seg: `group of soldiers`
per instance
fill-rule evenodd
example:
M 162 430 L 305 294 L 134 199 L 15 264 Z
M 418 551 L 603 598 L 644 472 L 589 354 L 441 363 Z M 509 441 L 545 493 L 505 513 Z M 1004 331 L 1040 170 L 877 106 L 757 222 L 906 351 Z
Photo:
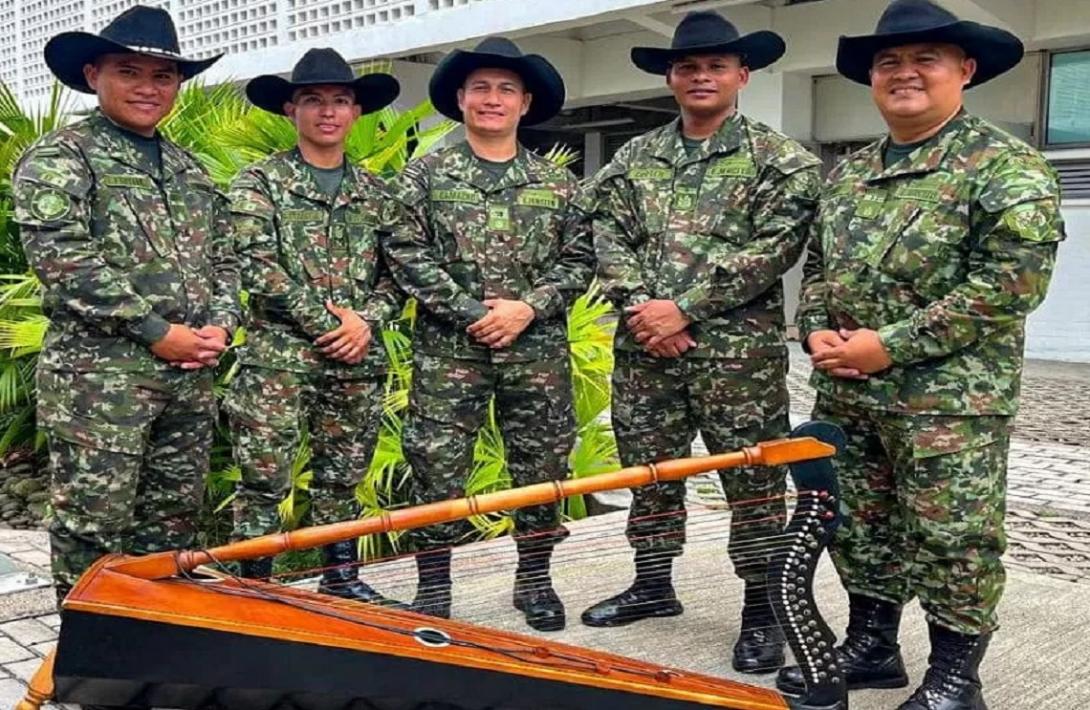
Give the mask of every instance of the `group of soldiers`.
M 386 73 L 360 76 L 332 49 L 308 50 L 287 79 L 269 74 L 250 81 L 245 92 L 254 105 L 293 121 L 298 145 L 246 168 L 223 195 L 194 158 L 157 132 L 184 82 L 216 61 L 184 58 L 168 13 L 137 5 L 95 34 L 70 31 L 50 40 L 45 60 L 63 84 L 98 96 L 96 112 L 43 138 L 26 153 L 14 175 L 15 212 L 28 258 L 43 284 L 50 323 L 38 370 L 39 424 L 47 434 L 53 479 L 52 570 L 62 599 L 96 557 L 109 552 L 143 553 L 191 546 L 216 415 L 212 370 L 242 324 L 247 336 L 225 404 L 242 478 L 234 503 L 236 539 L 274 532 L 299 438 L 311 432 L 313 522 L 337 522 L 357 515 L 353 490 L 367 467 L 378 435 L 386 358 L 379 332 L 410 296 L 418 302 L 411 395 L 403 436 L 414 504 L 463 496 L 475 441 L 493 400 L 514 485 L 562 479 L 575 441 L 565 311 L 596 275 L 619 314 L 611 416 L 623 465 L 685 456 L 698 432 L 712 450 L 727 450 L 788 434 L 783 274 L 807 251 L 798 327 L 815 366 L 816 417 L 842 426 L 848 442 L 836 459 L 845 521 L 831 551 L 850 600 L 850 623 L 837 653 L 851 689 L 908 685 L 897 639 L 902 606 L 917 596 L 927 612 L 932 646 L 929 670 L 901 710 L 984 709 L 979 671 L 1001 596 L 1006 452 L 1017 402 L 1026 316 L 1044 297 L 1063 229 L 1056 176 L 1041 154 L 963 109 L 962 94 L 1019 63 L 1023 44 L 1006 31 L 958 19 L 929 0 L 893 0 L 871 35 L 841 38 L 836 67 L 845 77 L 870 87 L 890 134 L 845 160 L 823 184 L 817 159 L 797 142 L 735 110 L 748 78 L 785 54 L 784 40 L 768 30 L 744 35 L 716 12 L 692 12 L 680 22 L 670 47 L 636 47 L 631 59 L 640 70 L 664 77 L 681 117 L 628 143 L 586 184 L 517 143 L 517 128 L 549 120 L 565 103 L 564 81 L 548 61 L 498 37 L 444 57 L 429 83 L 430 99 L 441 113 L 464 124 L 466 140 L 418 159 L 388 185 L 345 160 L 345 138 L 357 118 L 392 103 L 400 86 Z M 732 663 L 739 672 L 766 673 L 784 665 L 784 643 L 765 590 L 765 561 L 754 544 L 778 531 L 785 513 L 785 470 L 753 466 L 721 476 L 733 513 L 730 557 L 746 591 Z M 685 543 L 684 486 L 668 482 L 635 490 L 627 533 L 636 560 L 632 586 L 582 612 L 582 623 L 605 628 L 684 612 L 672 584 L 672 564 Z M 551 553 L 567 534 L 553 505 L 519 509 L 513 518 L 518 558 L 512 603 L 538 631 L 563 629 L 566 611 L 550 580 Z M 451 613 L 451 548 L 466 530 L 450 523 L 413 533 L 419 584 L 411 609 L 445 618 Z M 320 592 L 402 608 L 359 578 L 356 544 L 325 546 Z M 784 693 L 802 693 L 806 680 L 789 666 L 776 679 Z M 271 559 L 245 562 L 243 576 L 269 577 Z

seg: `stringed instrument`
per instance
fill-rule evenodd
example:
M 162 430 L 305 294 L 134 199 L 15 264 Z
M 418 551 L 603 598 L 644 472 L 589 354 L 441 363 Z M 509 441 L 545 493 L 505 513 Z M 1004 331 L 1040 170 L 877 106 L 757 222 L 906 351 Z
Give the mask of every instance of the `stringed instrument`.
M 380 516 L 262 537 L 209 549 L 101 558 L 85 573 L 64 602 L 58 648 L 43 662 L 18 710 L 36 710 L 49 699 L 86 705 L 135 705 L 203 710 L 346 710 L 583 710 L 606 708 L 641 710 L 694 710 L 698 708 L 848 710 L 845 683 L 832 651 L 834 638 L 812 598 L 812 580 L 817 561 L 836 526 L 838 491 L 829 459 L 842 444 L 842 434 L 833 426 L 812 422 L 793 431 L 793 438 L 761 443 L 738 452 L 660 462 L 591 477 L 553 482 L 388 512 Z M 774 610 L 808 682 L 806 696 L 788 700 L 775 691 L 523 635 L 323 595 L 305 589 L 220 574 L 203 574 L 205 566 L 261 557 L 531 505 L 554 503 L 571 496 L 674 480 L 713 470 L 789 464 L 798 499 L 780 541 L 769 553 L 768 582 Z

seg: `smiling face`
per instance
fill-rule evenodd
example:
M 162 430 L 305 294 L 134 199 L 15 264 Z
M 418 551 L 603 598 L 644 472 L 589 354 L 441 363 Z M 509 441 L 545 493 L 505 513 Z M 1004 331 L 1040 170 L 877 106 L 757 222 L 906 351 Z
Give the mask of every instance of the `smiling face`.
M 518 74 L 510 70 L 489 68 L 481 68 L 472 72 L 457 93 L 458 105 L 462 112 L 466 131 L 480 135 L 505 136 L 515 135 L 520 119 L 528 112 L 532 98 Z
M 970 83 L 976 70 L 976 60 L 967 57 L 959 47 L 949 44 L 925 43 L 908 45 L 886 49 L 876 54 L 871 71 L 872 94 L 877 107 L 894 133 L 909 131 L 919 127 L 937 126 L 954 114 L 962 105 L 964 87 Z
M 728 114 L 735 108 L 738 92 L 748 83 L 750 71 L 744 66 L 740 57 L 732 54 L 710 54 L 708 55 L 684 56 L 672 62 L 666 76 L 666 81 L 683 113 L 704 116 Z
M 352 89 L 343 85 L 316 85 L 298 89 L 293 93 L 292 100 L 284 104 L 285 113 L 296 126 L 299 144 L 304 147 L 311 146 L 323 149 L 343 147 L 351 127 L 361 114 L 361 108 Z
M 97 95 L 100 108 L 105 115 L 118 125 L 140 135 L 153 136 L 158 123 L 167 115 L 173 106 L 180 87 L 181 77 L 176 63 L 170 60 L 130 53 L 105 54 L 98 58 L 95 63 L 85 65 L 83 69 L 85 79 Z

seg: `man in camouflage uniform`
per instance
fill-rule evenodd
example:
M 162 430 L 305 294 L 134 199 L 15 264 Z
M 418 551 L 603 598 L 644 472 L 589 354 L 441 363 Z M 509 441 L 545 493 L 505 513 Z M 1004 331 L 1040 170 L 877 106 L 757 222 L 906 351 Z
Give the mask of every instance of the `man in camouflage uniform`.
M 404 435 L 404 451 L 413 471 L 413 499 L 417 504 L 463 496 L 472 465 L 474 441 L 494 399 L 496 419 L 504 437 L 510 474 L 515 486 L 565 478 L 574 430 L 565 312 L 572 300 L 586 289 L 594 267 L 588 214 L 579 206 L 577 180 L 568 172 L 518 145 L 516 127 L 548 120 L 563 106 L 564 89 L 561 77 L 543 57 L 522 54 L 514 44 L 503 38 L 488 38 L 473 51 L 453 51 L 438 67 L 430 83 L 431 100 L 443 114 L 465 123 L 467 141 L 423 158 L 406 168 L 398 187 L 403 210 L 384 243 L 395 279 L 420 305 L 415 338 L 413 384 Z M 552 548 L 567 535 L 555 504 L 516 510 L 514 522 L 519 558 L 513 602 L 535 629 L 556 631 L 565 625 L 564 607 L 550 584 L 549 567 Z M 471 531 L 465 525 L 441 525 L 416 534 L 420 580 L 415 606 L 428 613 L 450 616 L 450 546 Z
M 812 382 L 819 392 L 814 416 L 843 427 L 849 443 L 836 460 L 847 518 L 833 546 L 835 564 L 851 599 L 847 638 L 838 650 L 850 688 L 902 687 L 908 683 L 897 640 L 902 605 L 917 596 L 927 613 L 932 649 L 926 678 L 900 710 L 976 710 L 985 708 L 978 669 L 996 622 L 996 607 L 1002 593 L 1006 462 L 1012 418 L 1017 408 L 1026 316 L 1043 300 L 1063 232 L 1056 175 L 1043 156 L 1020 141 L 963 111 L 962 90 L 984 83 L 1018 64 L 1023 44 L 1006 31 L 960 20 L 928 0 L 895 0 L 886 10 L 874 35 L 841 38 L 837 69 L 850 79 L 869 86 L 891 134 L 850 157 L 833 172 L 826 187 L 807 262 L 799 325 L 816 367 Z M 780 689 L 795 693 L 803 682 L 796 669 L 786 669 L 779 680 Z
M 360 114 L 381 109 L 396 99 L 400 86 L 391 75 L 376 73 L 356 78 L 347 62 L 333 49 L 312 49 L 294 67 L 290 81 L 274 75 L 259 76 L 247 84 L 247 95 L 257 107 L 289 117 L 298 131 L 297 147 L 270 157 L 244 170 L 231 185 L 230 196 L 235 246 L 242 263 L 242 282 L 250 297 L 246 346 L 240 350 L 241 369 L 227 398 L 235 455 L 243 474 L 234 503 L 234 537 L 243 539 L 279 531 L 278 505 L 290 489 L 293 460 L 304 430 L 309 430 L 312 454 L 311 513 L 315 525 L 351 520 L 359 513 L 354 490 L 369 466 L 380 427 L 386 358 L 380 334 L 384 323 L 399 316 L 402 301 L 377 252 L 377 218 L 387 198 L 383 183 L 345 160 L 345 138 Z M 362 601 L 383 602 L 383 597 L 357 578 L 358 547 L 355 540 L 324 546 L 320 592 Z M 272 559 L 266 558 L 242 563 L 244 577 L 269 577 Z
M 682 118 L 626 144 L 596 178 L 598 205 L 593 229 L 604 290 L 625 315 L 615 342 L 612 417 L 623 465 L 686 456 L 698 431 L 711 451 L 733 450 L 757 441 L 783 437 L 789 432 L 782 275 L 798 260 L 819 191 L 818 160 L 794 141 L 736 112 L 736 97 L 751 72 L 775 62 L 785 52 L 782 40 L 770 31 L 741 36 L 732 24 L 713 12 L 693 12 L 680 22 L 671 49 L 635 48 L 631 58 L 642 70 L 664 75 L 680 106 Z M 767 672 L 783 664 L 783 637 L 771 611 L 765 584 L 766 560 L 760 540 L 779 534 L 784 523 L 785 468 L 763 467 L 727 471 L 720 476 L 734 515 L 729 551 L 736 573 L 746 582 L 741 631 L 733 652 L 733 667 L 741 672 Z M 627 535 L 636 552 L 636 579 L 630 588 L 585 610 L 582 621 L 590 626 L 612 626 L 683 613 L 670 579 L 673 558 L 681 554 L 685 536 L 684 484 L 677 481 L 634 489 Z
M 63 83 L 81 92 L 97 94 L 99 109 L 83 120 L 45 136 L 26 152 L 14 175 L 15 214 L 28 260 L 43 284 L 43 309 L 51 319 L 38 365 L 38 423 L 47 434 L 53 479 L 51 536 L 52 570 L 60 599 L 95 559 L 109 552 L 140 554 L 193 545 L 215 418 L 212 369 L 238 323 L 238 274 L 227 232 L 225 203 L 195 158 L 160 135 L 155 126 L 171 108 L 181 83 L 215 62 L 181 59 L 173 23 L 165 11 L 137 6 L 115 19 L 97 36 L 79 32 L 60 34 L 45 47 L 46 63 Z

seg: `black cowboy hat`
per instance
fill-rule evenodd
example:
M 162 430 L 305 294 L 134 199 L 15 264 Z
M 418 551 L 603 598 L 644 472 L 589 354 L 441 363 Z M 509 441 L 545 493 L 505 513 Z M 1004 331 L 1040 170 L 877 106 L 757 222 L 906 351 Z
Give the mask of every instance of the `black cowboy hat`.
M 718 14 L 710 11 L 689 12 L 676 27 L 670 48 L 644 47 L 634 47 L 631 51 L 631 60 L 640 69 L 650 74 L 665 75 L 672 61 L 684 56 L 706 54 L 732 54 L 740 56 L 745 66 L 752 70 L 758 70 L 768 66 L 782 57 L 786 50 L 784 40 L 777 34 L 767 30 L 741 35 L 735 25 Z
M 1008 71 L 1020 62 L 1024 53 L 1024 46 L 1016 36 L 1006 30 L 956 18 L 954 14 L 928 0 L 893 0 L 880 18 L 874 34 L 869 35 L 840 37 L 837 60 L 837 70 L 845 77 L 860 84 L 871 85 L 870 73 L 875 55 L 883 49 L 917 43 L 947 43 L 957 45 L 977 62 L 977 71 L 968 88 L 982 84 Z
M 169 13 L 162 9 L 136 5 L 119 15 L 103 28 L 99 35 L 78 31 L 60 33 L 49 40 L 44 49 L 45 62 L 55 76 L 66 86 L 83 93 L 95 93 L 84 78 L 83 67 L 105 54 L 118 53 L 132 53 L 170 60 L 176 63 L 184 81 L 204 71 L 221 58 L 222 54 L 204 59 L 182 57 L 175 25 Z
M 563 106 L 566 95 L 563 79 L 553 65 L 540 55 L 523 53 L 515 43 L 505 37 L 489 37 L 480 42 L 473 51 L 453 50 L 438 65 L 429 82 L 429 97 L 438 111 L 453 120 L 461 122 L 463 117 L 457 101 L 457 92 L 471 73 L 480 68 L 494 68 L 510 70 L 519 75 L 532 99 L 528 113 L 519 121 L 523 126 L 538 124 L 556 115 Z
M 400 84 L 393 76 L 383 73 L 372 73 L 356 77 L 349 65 L 339 53 L 331 48 L 318 48 L 308 50 L 293 68 L 290 80 L 274 75 L 260 75 L 246 84 L 246 95 L 253 104 L 269 112 L 284 115 L 284 103 L 290 102 L 295 91 L 301 87 L 320 85 L 343 85 L 352 88 L 364 114 L 374 112 L 387 106 L 395 100 L 400 93 Z

